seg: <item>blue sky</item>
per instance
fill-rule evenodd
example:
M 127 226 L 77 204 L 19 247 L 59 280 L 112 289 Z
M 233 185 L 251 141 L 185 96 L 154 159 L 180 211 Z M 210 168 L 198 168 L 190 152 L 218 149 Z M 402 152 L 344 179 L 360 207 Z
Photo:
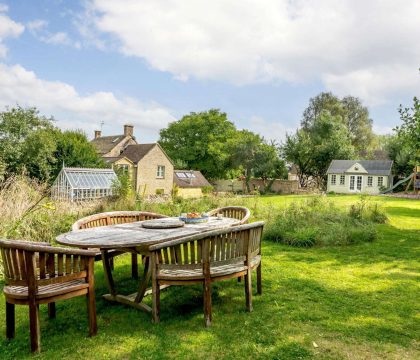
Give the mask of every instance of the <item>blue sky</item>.
M 394 1 L 344 1 L 320 0 L 316 3 L 304 0 L 291 1 L 249 0 L 240 2 L 227 0 L 140 1 L 126 0 L 46 1 L 0 1 L 0 107 L 20 105 L 38 107 L 43 114 L 54 116 L 59 127 L 66 128 L 81 128 L 90 136 L 103 120 L 103 134 L 119 134 L 124 123 L 134 123 L 136 135 L 141 142 L 157 141 L 160 128 L 190 112 L 220 107 L 239 128 L 247 128 L 260 133 L 267 138 L 280 140 L 299 125 L 301 115 L 310 98 L 322 91 L 331 91 L 339 96 L 352 95 L 360 97 L 369 108 L 377 133 L 388 133 L 399 121 L 397 109 L 399 104 L 411 105 L 413 96 L 420 96 L 420 27 L 417 16 L 420 12 L 420 2 L 407 0 L 403 8 Z

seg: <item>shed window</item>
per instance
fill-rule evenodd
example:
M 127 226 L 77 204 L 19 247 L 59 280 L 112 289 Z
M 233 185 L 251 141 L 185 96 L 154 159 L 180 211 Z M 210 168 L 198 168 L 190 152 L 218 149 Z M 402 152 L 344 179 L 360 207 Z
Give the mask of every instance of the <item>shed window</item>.
M 372 187 L 373 185 L 373 176 L 368 176 L 367 181 L 367 185 L 368 187 Z
M 157 178 L 164 178 L 165 176 L 165 166 L 159 165 L 157 167 Z
M 381 176 L 379 177 L 378 178 L 378 187 L 384 186 L 383 185 L 383 177 Z
M 340 185 L 345 185 L 345 175 L 340 175 Z
M 123 174 L 127 174 L 129 170 L 129 165 L 127 164 L 120 164 L 116 166 L 118 167 L 117 168 L 119 172 Z
M 331 185 L 336 185 L 336 175 L 334 174 L 332 175 L 331 176 Z

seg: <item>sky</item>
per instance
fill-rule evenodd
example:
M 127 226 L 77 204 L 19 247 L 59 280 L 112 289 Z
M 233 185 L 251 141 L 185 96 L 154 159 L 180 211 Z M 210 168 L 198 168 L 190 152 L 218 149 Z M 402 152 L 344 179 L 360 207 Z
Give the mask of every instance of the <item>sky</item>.
M 399 122 L 398 108 L 400 104 L 409 107 L 414 96 L 420 96 L 420 0 L 366 0 L 211 0 L 72 0 L 0 0 L 0 111 L 17 105 L 37 107 L 43 115 L 55 117 L 57 127 L 65 129 L 82 129 L 91 138 L 95 129 L 101 129 L 104 135 L 120 134 L 124 123 L 133 123 L 138 142 L 145 143 L 159 140 L 159 130 L 186 114 L 216 108 L 226 113 L 239 129 L 245 128 L 261 134 L 267 139 L 281 141 L 298 127 L 304 110 L 311 98 L 323 91 L 330 91 L 341 97 L 348 95 L 358 96 L 369 109 L 375 133 L 390 133 Z

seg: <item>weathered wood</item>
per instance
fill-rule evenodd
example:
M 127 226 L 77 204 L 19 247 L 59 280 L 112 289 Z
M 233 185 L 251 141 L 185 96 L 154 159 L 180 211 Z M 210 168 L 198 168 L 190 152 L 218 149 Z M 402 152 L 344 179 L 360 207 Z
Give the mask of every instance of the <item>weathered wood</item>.
M 95 301 L 94 286 L 94 258 L 89 258 L 87 266 L 87 280 L 89 285 L 87 297 L 88 321 L 89 319 L 89 336 L 95 336 L 97 333 L 96 307 Z
M 258 266 L 261 260 L 261 255 L 254 256 L 254 248 L 260 248 L 263 222 L 255 223 L 220 229 L 155 245 L 148 247 L 154 263 L 152 267 L 153 310 L 152 319 L 155 322 L 159 321 L 160 302 L 159 289 L 161 285 L 187 285 L 199 283 L 203 285 L 203 300 L 204 323 L 206 327 L 211 325 L 212 317 L 211 283 L 235 277 L 245 276 L 245 291 L 246 309 L 252 312 L 252 286 L 251 275 L 252 269 Z M 200 260 L 196 262 L 192 256 L 188 256 L 196 247 Z M 161 253 L 169 254 L 168 259 L 163 255 L 165 262 L 159 263 L 159 257 Z M 189 253 L 184 249 L 190 248 Z
M 223 217 L 233 218 L 238 220 L 240 220 L 234 224 L 237 225 L 242 225 L 247 223 L 250 217 L 250 210 L 244 207 L 234 206 L 227 206 L 229 207 L 224 207 L 215 209 L 208 212 L 209 217 L 210 216 L 216 216 L 221 213 Z
M 31 349 L 34 353 L 41 350 L 40 339 L 39 304 L 48 304 L 48 313 L 51 318 L 56 316 L 55 302 L 77 296 L 89 294 L 93 296 L 93 269 L 94 253 L 90 251 L 84 251 L 58 248 L 32 243 L 27 244 L 23 241 L 12 241 L 0 240 L 0 248 L 5 270 L 5 284 L 3 291 L 6 298 L 6 336 L 11 339 L 14 335 L 15 329 L 14 305 L 28 305 L 29 310 Z M 87 258 L 92 263 L 90 277 L 81 264 L 87 263 Z M 64 260 L 64 254 L 66 259 L 66 273 L 63 272 Z M 95 312 L 93 300 L 90 310 L 91 313 Z
M 108 251 L 104 250 L 100 253 L 102 253 L 102 261 L 104 268 L 104 273 L 106 282 L 111 295 L 114 296 L 116 295 L 115 285 L 114 282 L 111 269 L 111 264 L 110 266 Z
M 149 229 L 167 229 L 183 227 L 185 224 L 184 222 L 176 219 L 170 218 L 166 219 L 162 219 L 148 220 L 144 221 L 141 223 L 142 227 Z

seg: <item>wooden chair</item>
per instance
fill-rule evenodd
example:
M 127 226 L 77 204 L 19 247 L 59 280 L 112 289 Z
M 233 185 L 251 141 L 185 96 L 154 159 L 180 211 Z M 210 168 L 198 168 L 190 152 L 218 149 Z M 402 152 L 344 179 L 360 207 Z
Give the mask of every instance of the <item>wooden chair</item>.
M 229 207 L 224 207 L 211 210 L 211 211 L 207 213 L 211 216 L 216 216 L 217 214 L 221 214 L 225 217 L 233 218 L 238 220 L 238 223 L 234 224 L 235 225 L 240 225 L 248 223 L 248 222 L 250 215 L 250 211 L 246 207 L 232 206 L 227 206 Z
M 152 322 L 160 322 L 160 285 L 187 285 L 199 283 L 203 284 L 204 308 L 204 319 L 206 327 L 210 326 L 212 318 L 211 305 L 211 283 L 244 275 L 245 279 L 246 310 L 252 311 L 251 271 L 261 263 L 261 240 L 264 222 L 258 222 L 250 224 L 242 225 L 225 229 L 204 233 L 198 236 L 192 236 L 174 240 L 148 247 L 151 253 L 152 291 L 153 296 L 152 317 Z
M 54 247 L 36 243 L 23 241 L 14 241 L 0 240 L 0 248 L 3 262 L 5 281 L 6 285 L 3 290 L 6 300 L 6 337 L 11 340 L 15 335 L 15 305 L 29 305 L 31 349 L 34 353 L 40 351 L 40 337 L 39 304 L 48 304 L 48 312 L 50 319 L 56 316 L 55 301 L 63 300 L 78 296 L 86 295 L 87 301 L 89 324 L 89 335 L 94 336 L 97 332 L 94 286 L 94 261 L 95 253 L 91 251 Z
M 72 231 L 77 231 L 82 229 L 128 223 L 132 222 L 163 218 L 167 217 L 165 215 L 141 211 L 117 211 L 115 212 L 110 212 L 100 213 L 82 218 L 75 222 L 72 226 Z M 132 277 L 136 279 L 138 278 L 138 261 L 137 254 L 132 254 Z M 108 250 L 107 255 L 109 256 L 111 268 L 113 268 L 113 257 L 123 254 L 125 252 L 113 250 Z M 102 255 L 100 249 L 95 249 L 96 252 L 95 261 L 99 261 L 102 260 Z

